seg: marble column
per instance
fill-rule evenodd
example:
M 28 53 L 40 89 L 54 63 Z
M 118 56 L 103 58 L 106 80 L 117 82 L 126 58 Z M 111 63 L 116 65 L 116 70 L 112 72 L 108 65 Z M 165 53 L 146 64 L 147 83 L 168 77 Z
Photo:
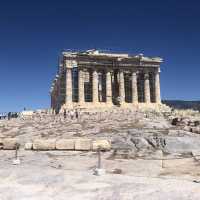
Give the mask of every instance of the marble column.
M 70 68 L 66 68 L 66 101 L 65 99 L 66 105 L 72 104 L 72 69 Z
M 120 100 L 122 104 L 125 102 L 125 89 L 124 78 L 124 74 L 123 70 L 120 70 L 119 73 L 119 92 Z
M 98 95 L 98 74 L 97 69 L 94 68 L 93 72 L 92 73 L 92 95 L 93 103 L 95 103 L 99 102 Z
M 79 69 L 78 74 L 78 95 L 79 103 L 81 104 L 85 102 L 84 87 L 84 74 L 83 69 Z
M 56 78 L 55 87 L 55 109 L 57 112 L 58 104 L 58 89 L 57 80 Z
M 144 102 L 146 103 L 150 103 L 151 99 L 150 101 L 150 87 L 149 78 L 149 74 L 147 71 L 144 75 Z
M 111 80 L 112 82 L 111 77 L 111 72 L 109 69 L 106 73 L 106 103 L 112 103 L 112 83 Z
M 160 72 L 158 71 L 159 72 L 155 72 L 155 102 L 157 103 L 161 103 L 160 90 Z
M 52 103 L 53 107 L 52 105 L 53 109 L 53 113 L 55 111 L 56 107 L 56 102 L 55 91 L 53 91 L 53 102 Z
M 134 70 L 132 73 L 132 103 L 138 103 L 138 96 L 137 81 L 137 74 Z
M 61 104 L 61 89 L 60 85 L 61 83 L 60 76 L 58 75 L 56 76 L 57 80 L 57 107 L 59 111 Z
M 51 109 L 54 110 L 54 97 L 52 92 L 51 97 Z
M 51 96 L 51 110 L 53 107 L 53 92 L 52 90 L 50 94 Z

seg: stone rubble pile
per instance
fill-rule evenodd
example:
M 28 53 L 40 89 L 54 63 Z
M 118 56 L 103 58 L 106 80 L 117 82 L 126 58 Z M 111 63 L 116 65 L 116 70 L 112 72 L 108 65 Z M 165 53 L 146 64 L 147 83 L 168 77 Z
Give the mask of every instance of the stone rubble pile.
M 175 117 L 177 118 L 173 118 L 172 121 L 172 125 L 176 126 L 181 127 L 184 129 L 182 130 L 188 131 L 194 133 L 200 134 L 200 120 L 193 119 L 184 117 Z

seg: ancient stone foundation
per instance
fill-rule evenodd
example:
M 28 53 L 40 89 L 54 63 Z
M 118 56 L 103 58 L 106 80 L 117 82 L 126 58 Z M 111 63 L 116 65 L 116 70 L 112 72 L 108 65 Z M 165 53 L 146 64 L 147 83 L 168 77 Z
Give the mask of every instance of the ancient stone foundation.
M 105 139 L 98 139 L 96 140 L 88 138 L 82 138 L 62 139 L 36 139 L 30 142 L 26 142 L 25 144 L 20 144 L 20 142 L 15 138 L 6 138 L 0 140 L 0 144 L 1 150 L 16 150 L 16 145 L 18 144 L 20 148 L 27 150 L 46 151 L 54 150 L 71 151 L 96 151 L 99 149 L 106 151 L 112 150 L 111 149 L 111 142 Z
M 160 95 L 160 64 L 162 63 L 162 59 L 157 57 L 153 58 L 145 57 L 141 54 L 135 56 L 131 56 L 127 54 L 122 54 L 104 53 L 93 50 L 89 50 L 85 52 L 63 52 L 58 73 L 52 84 L 50 93 L 51 95 L 51 108 L 55 114 L 70 108 L 101 108 L 117 106 L 123 106 L 134 107 L 139 104 L 143 104 L 147 105 L 152 104 L 160 104 L 161 100 Z

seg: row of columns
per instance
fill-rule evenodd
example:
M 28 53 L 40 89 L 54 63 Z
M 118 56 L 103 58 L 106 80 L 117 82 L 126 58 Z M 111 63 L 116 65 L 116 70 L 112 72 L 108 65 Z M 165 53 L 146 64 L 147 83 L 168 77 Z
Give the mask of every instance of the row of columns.
M 67 68 L 66 71 L 66 104 L 71 104 L 72 102 L 72 75 L 71 68 Z M 85 100 L 84 93 L 84 76 L 83 72 L 80 68 L 78 74 L 78 100 L 79 104 L 83 104 Z M 98 103 L 98 73 L 96 69 L 94 69 L 92 75 L 92 85 L 93 103 Z M 106 102 L 108 103 L 112 103 L 112 86 L 111 71 L 108 70 L 106 73 Z M 144 102 L 147 103 L 151 103 L 150 88 L 149 74 L 145 72 L 144 77 Z M 124 74 L 123 70 L 119 70 L 119 94 L 121 103 L 125 103 L 125 89 Z M 132 103 L 138 103 L 138 99 L 137 78 L 137 74 L 134 70 L 132 73 Z M 155 75 L 154 87 L 155 101 L 156 103 L 160 103 L 161 99 L 160 98 L 160 87 L 159 72 L 156 72 Z

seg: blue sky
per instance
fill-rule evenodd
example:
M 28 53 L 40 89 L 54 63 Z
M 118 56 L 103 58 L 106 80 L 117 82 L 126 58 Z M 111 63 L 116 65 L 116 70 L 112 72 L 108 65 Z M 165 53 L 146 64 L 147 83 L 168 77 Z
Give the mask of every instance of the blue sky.
M 91 1 L 43 0 L 26 1 L 22 0 L 9 0 L 5 1 L 1 1 L 0 8 L 0 104 L 0 112 L 7 111 L 17 111 L 21 110 L 25 107 L 31 109 L 49 107 L 50 102 L 49 93 L 50 84 L 56 72 L 59 53 L 64 49 L 68 49 L 83 50 L 93 48 L 121 52 L 125 52 L 135 54 L 142 53 L 148 56 L 160 56 L 164 58 L 164 62 L 161 67 L 161 91 L 163 99 L 199 100 L 200 70 L 199 66 L 200 62 L 199 58 L 200 50 L 200 2 L 197 0 L 168 0 L 162 1 L 158 0 L 116 1 L 109 0 Z

